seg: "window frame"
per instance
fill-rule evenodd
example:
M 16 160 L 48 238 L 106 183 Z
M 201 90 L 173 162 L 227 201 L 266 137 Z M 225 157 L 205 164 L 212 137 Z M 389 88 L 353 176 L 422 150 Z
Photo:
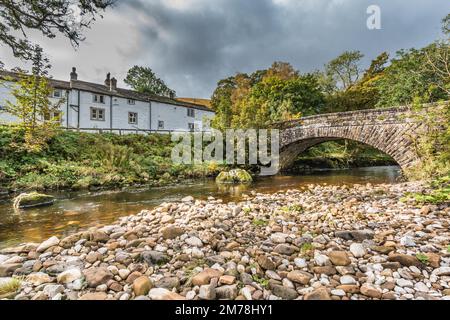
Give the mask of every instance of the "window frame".
M 136 112 L 128 112 L 128 124 L 130 124 L 137 125 L 138 123 L 138 113 Z M 134 118 L 134 122 L 131 122 L 131 116 L 135 117 Z
M 105 95 L 97 94 L 93 93 L 93 101 L 94 103 L 105 104 Z
M 188 123 L 188 128 L 190 132 L 194 132 L 195 130 L 195 123 Z
M 54 120 L 54 122 L 58 123 L 62 123 L 63 115 L 62 111 L 58 110 L 57 111 L 53 111 L 49 113 L 45 113 L 42 115 L 43 121 L 48 122 Z
M 102 122 L 106 121 L 106 115 L 105 113 L 106 109 L 104 108 L 90 107 L 90 120 L 93 121 L 102 121 Z M 102 119 L 99 119 L 99 111 L 103 112 L 102 113 Z M 94 116 L 94 110 L 96 114 L 95 118 Z
M 165 124 L 163 120 L 158 120 L 158 130 L 163 129 L 164 129 Z
M 127 104 L 130 105 L 136 105 L 136 100 L 134 99 L 127 99 Z
M 187 111 L 187 115 L 188 117 L 195 118 L 195 109 L 193 108 L 188 108 Z
M 63 90 L 61 89 L 53 89 L 52 96 L 52 98 L 61 99 L 63 98 Z M 56 94 L 54 93 L 59 92 L 59 96 L 54 95 Z

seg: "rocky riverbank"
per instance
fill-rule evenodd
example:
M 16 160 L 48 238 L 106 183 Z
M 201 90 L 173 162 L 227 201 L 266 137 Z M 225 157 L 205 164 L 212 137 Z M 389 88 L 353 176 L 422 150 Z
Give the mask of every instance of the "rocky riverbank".
M 268 195 L 254 194 L 237 203 L 224 204 L 219 200 L 198 201 L 188 197 L 179 202 L 162 204 L 153 210 L 120 219 L 116 224 L 77 233 L 62 239 L 53 237 L 39 244 L 27 244 L 0 251 L 0 285 L 8 281 L 7 277 L 19 277 L 21 282 L 15 293 L 3 293 L 3 297 L 26 300 L 92 299 L 154 299 L 246 299 L 250 300 L 299 299 L 307 300 L 320 299 L 346 300 L 351 299 L 450 299 L 450 209 L 448 205 L 432 206 L 418 206 L 411 200 L 405 200 L 406 192 L 421 192 L 425 187 L 419 183 L 406 183 L 397 185 L 317 186 Z

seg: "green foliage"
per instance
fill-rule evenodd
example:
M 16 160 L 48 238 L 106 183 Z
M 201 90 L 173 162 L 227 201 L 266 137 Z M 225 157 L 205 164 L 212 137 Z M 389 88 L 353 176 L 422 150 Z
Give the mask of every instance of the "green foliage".
M 329 112 L 348 111 L 374 108 L 378 102 L 380 94 L 377 85 L 377 81 L 383 76 L 386 63 L 388 62 L 389 56 L 385 51 L 376 58 L 376 59 L 372 61 L 370 67 L 365 72 L 362 79 L 353 83 L 347 88 L 343 90 L 339 90 L 335 85 L 324 89 L 330 93 L 326 96 L 326 104 L 325 111 Z
M 270 69 L 257 71 L 250 75 L 240 74 L 220 81 L 212 97 L 212 105 L 216 112 L 216 116 L 212 124 L 216 129 L 239 128 L 267 128 L 272 122 L 299 118 L 301 114 L 307 115 L 316 113 L 322 106 L 324 100 L 316 74 L 308 74 L 300 75 L 289 63 L 275 62 Z
M 7 188 L 14 189 L 36 190 L 99 187 L 112 188 L 140 184 L 158 185 L 172 183 L 180 179 L 215 176 L 219 170 L 223 170 L 223 166 L 212 166 L 208 164 L 192 166 L 186 165 L 176 165 L 171 163 L 170 156 L 173 145 L 169 135 L 133 135 L 95 134 L 59 131 L 48 141 L 48 146 L 39 152 L 30 153 L 23 149 L 25 132 L 22 128 L 0 127 L 0 184 Z
M 267 221 L 263 219 L 259 219 L 255 218 L 252 223 L 253 223 L 253 225 L 260 227 L 264 227 L 268 225 L 268 221 Z
M 300 249 L 301 253 L 304 255 L 308 255 L 314 250 L 314 246 L 310 243 L 303 243 Z
M 301 170 L 318 167 L 325 168 L 345 168 L 376 165 L 392 165 L 397 163 L 391 157 L 374 148 L 357 142 L 346 140 L 338 140 L 323 143 L 312 147 L 303 153 L 300 154 L 292 168 L 292 170 Z
M 431 59 L 435 59 L 436 55 L 439 51 L 434 43 L 422 49 L 401 50 L 397 52 L 397 56 L 391 61 L 391 65 L 385 70 L 383 77 L 377 80 L 376 84 L 379 91 L 379 100 L 376 107 L 389 107 L 403 105 L 412 104 L 415 98 L 420 98 L 422 103 L 433 102 L 448 98 L 448 96 L 441 87 L 445 85 L 439 74 L 432 70 L 428 64 L 428 60 L 427 55 L 431 55 Z
M 347 90 L 351 86 L 359 79 L 361 71 L 359 66 L 361 59 L 365 56 L 359 51 L 346 51 L 336 58 L 330 61 L 325 67 L 325 73 L 328 79 L 328 81 L 331 85 L 339 90 Z
M 46 77 L 49 66 L 48 61 L 42 54 L 42 49 L 37 45 L 32 57 L 33 65 L 31 76 L 21 72 L 17 82 L 12 89 L 11 93 L 15 99 L 14 103 L 7 101 L 5 111 L 18 119 L 17 126 L 24 130 L 24 143 L 21 147 L 30 152 L 39 152 L 46 147 L 46 143 L 53 135 L 56 129 L 60 124 L 58 119 L 52 117 L 59 112 L 59 108 L 63 101 L 62 99 L 57 104 L 52 104 L 49 98 L 52 92 L 51 88 Z
M 427 108 L 420 105 L 416 107 L 419 111 L 416 115 L 417 120 L 424 125 L 424 131 L 415 141 L 416 152 L 420 155 L 420 161 L 414 166 L 410 168 L 405 172 L 410 179 L 437 179 L 450 175 L 450 106 L 447 102 L 438 107 Z
M 169 97 L 175 96 L 175 91 L 171 89 L 166 85 L 164 81 L 157 77 L 157 76 L 149 67 L 133 66 L 128 72 L 124 82 L 129 85 L 135 90 L 141 93 L 151 94 L 164 96 Z
M 0 42 L 11 48 L 15 56 L 24 59 L 29 59 L 35 47 L 28 39 L 29 33 L 32 30 L 36 31 L 46 37 L 52 39 L 59 33 L 69 39 L 74 46 L 78 46 L 80 42 L 84 40 L 82 32 L 84 28 L 88 28 L 95 19 L 101 17 L 101 11 L 112 5 L 115 0 L 98 0 L 94 1 L 76 0 L 63 0 L 53 1 L 43 0 L 21 1 L 0 0 Z M 75 14 L 73 6 L 78 9 Z M 78 16 L 80 22 L 75 22 Z M 74 23 L 78 24 L 74 29 Z
M 412 198 L 419 204 L 433 204 L 450 203 L 450 174 L 448 176 L 437 178 L 431 182 L 431 191 L 425 194 L 421 194 L 415 193 L 407 195 L 408 198 Z
M 20 288 L 22 284 L 22 280 L 16 278 L 12 278 L 8 280 L 2 282 L 0 286 L 0 296 L 3 295 L 12 294 L 18 291 Z
M 262 278 L 260 276 L 256 274 L 255 273 L 252 277 L 254 281 L 263 287 L 267 288 L 269 284 L 269 280 Z
M 417 255 L 416 253 L 416 258 L 421 262 L 424 264 L 428 264 L 429 260 L 428 256 L 422 253 L 418 253 Z

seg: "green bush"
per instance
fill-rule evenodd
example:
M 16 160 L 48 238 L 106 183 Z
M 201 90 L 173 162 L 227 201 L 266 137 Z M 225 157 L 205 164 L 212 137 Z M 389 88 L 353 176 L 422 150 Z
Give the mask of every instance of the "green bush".
M 221 166 L 208 164 L 202 165 L 177 165 L 172 163 L 170 158 L 173 145 L 170 135 L 135 135 L 95 134 L 65 131 L 61 130 L 49 140 L 47 147 L 38 152 L 29 152 L 22 147 L 24 142 L 23 132 L 11 127 L 0 127 L 0 184 L 11 189 L 37 190 L 56 189 L 82 189 L 92 187 L 101 187 L 112 188 L 138 184 L 160 184 L 172 183 L 178 178 L 191 178 L 209 176 L 220 170 Z

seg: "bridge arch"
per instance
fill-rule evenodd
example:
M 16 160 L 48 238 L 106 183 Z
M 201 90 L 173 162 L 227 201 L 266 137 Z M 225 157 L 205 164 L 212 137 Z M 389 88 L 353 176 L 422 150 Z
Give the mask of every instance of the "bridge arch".
M 419 160 L 414 143 L 422 125 L 417 121 L 409 108 L 393 108 L 391 109 L 382 109 L 366 110 L 329 114 L 319 115 L 288 122 L 281 124 L 280 140 L 280 165 L 282 170 L 292 165 L 298 155 L 315 145 L 325 142 L 345 139 L 359 142 L 375 148 L 389 155 L 399 164 L 402 169 L 407 169 Z

